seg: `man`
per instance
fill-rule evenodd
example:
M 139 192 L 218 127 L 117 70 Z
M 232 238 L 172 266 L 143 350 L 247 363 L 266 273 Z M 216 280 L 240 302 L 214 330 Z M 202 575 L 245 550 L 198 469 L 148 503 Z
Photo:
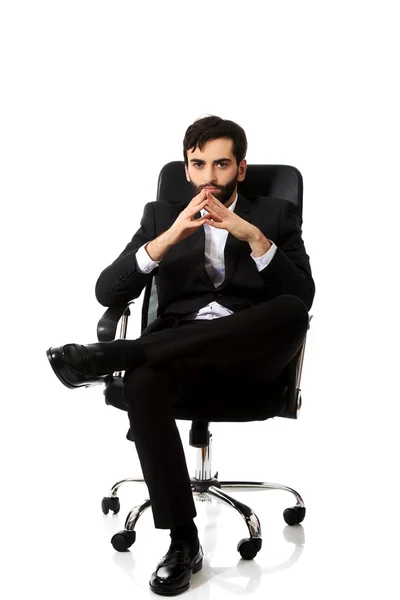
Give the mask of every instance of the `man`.
M 96 285 L 96 298 L 104 306 L 127 302 L 138 297 L 155 272 L 157 276 L 158 304 L 157 319 L 145 329 L 138 340 L 120 340 L 83 346 L 72 344 L 49 349 L 47 354 L 53 370 L 62 383 L 71 388 L 89 384 L 115 371 L 125 370 L 124 391 L 131 429 L 149 493 L 156 528 L 170 529 L 171 546 L 151 577 L 150 586 L 154 592 L 164 595 L 178 594 L 188 589 L 192 573 L 201 569 L 203 554 L 193 519 L 196 515 L 184 453 L 174 416 L 174 407 L 201 386 L 206 396 L 220 383 L 224 392 L 212 400 L 229 416 L 230 401 L 237 382 L 266 386 L 274 382 L 302 345 L 308 326 L 308 313 L 313 301 L 315 290 L 308 256 L 305 251 L 296 207 L 290 202 L 273 198 L 254 197 L 250 201 L 238 191 L 238 184 L 245 179 L 247 142 L 244 130 L 234 122 L 211 116 L 196 120 L 186 131 L 183 144 L 186 176 L 196 194 L 188 204 L 153 202 L 146 204 L 140 227 L 119 257 L 101 273 Z M 271 400 L 270 417 L 277 415 L 283 407 Z M 243 399 L 243 412 L 252 395 Z

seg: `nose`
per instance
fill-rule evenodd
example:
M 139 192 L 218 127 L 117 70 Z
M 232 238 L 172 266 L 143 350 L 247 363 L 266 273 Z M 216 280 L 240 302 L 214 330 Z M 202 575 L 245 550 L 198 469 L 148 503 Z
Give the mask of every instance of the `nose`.
M 215 180 L 215 176 L 214 167 L 212 166 L 206 166 L 203 171 L 204 183 L 205 187 L 207 185 L 213 186 L 211 185 L 216 185 Z

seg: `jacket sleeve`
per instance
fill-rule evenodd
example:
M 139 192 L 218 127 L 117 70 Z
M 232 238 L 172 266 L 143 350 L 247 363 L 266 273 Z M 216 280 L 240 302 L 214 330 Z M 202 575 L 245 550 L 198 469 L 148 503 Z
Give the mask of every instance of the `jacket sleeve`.
M 139 229 L 116 260 L 102 271 L 96 283 L 95 290 L 95 294 L 99 303 L 106 307 L 116 304 L 126 303 L 131 300 L 139 297 L 142 291 L 154 273 L 150 274 L 141 273 L 138 267 L 135 256 L 138 249 L 146 243 L 153 240 L 156 236 L 155 231 L 154 202 L 150 202 L 145 205 Z
M 288 200 L 281 212 L 280 216 L 278 238 L 276 242 L 277 248 L 276 253 L 267 267 L 260 271 L 260 275 L 267 286 L 274 290 L 274 296 L 284 294 L 291 294 L 299 297 L 306 304 L 308 311 L 311 308 L 315 292 L 315 285 L 312 276 L 309 257 L 306 252 L 302 236 L 302 231 L 296 206 Z

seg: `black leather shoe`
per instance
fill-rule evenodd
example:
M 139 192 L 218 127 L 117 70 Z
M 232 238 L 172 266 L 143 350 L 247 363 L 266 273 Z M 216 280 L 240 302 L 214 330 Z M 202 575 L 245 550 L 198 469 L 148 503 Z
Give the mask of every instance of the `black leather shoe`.
M 51 347 L 46 353 L 51 366 L 58 379 L 67 387 L 72 389 L 85 386 L 87 387 L 93 385 L 104 383 L 105 379 L 109 378 L 111 374 L 99 374 L 99 369 L 96 365 L 96 361 L 101 364 L 104 360 L 103 352 L 98 345 L 94 344 L 85 346 L 81 346 L 74 344 L 70 344 L 60 347 Z
M 189 588 L 192 573 L 198 572 L 203 567 L 203 551 L 201 545 L 199 544 L 198 552 L 193 557 L 188 543 L 183 541 L 172 541 L 169 551 L 161 560 L 157 566 L 156 571 L 152 574 L 150 582 L 150 587 L 155 594 L 170 596 L 179 594 L 185 591 Z

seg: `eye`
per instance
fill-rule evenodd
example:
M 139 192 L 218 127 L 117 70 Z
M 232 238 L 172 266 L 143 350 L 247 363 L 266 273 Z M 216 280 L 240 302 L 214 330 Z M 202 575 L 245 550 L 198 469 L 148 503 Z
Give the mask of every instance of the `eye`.
M 227 165 L 227 163 L 223 162 L 219 162 L 221 163 L 217 163 L 221 168 L 225 168 Z M 204 165 L 201 163 L 192 163 L 195 168 L 201 167 Z

